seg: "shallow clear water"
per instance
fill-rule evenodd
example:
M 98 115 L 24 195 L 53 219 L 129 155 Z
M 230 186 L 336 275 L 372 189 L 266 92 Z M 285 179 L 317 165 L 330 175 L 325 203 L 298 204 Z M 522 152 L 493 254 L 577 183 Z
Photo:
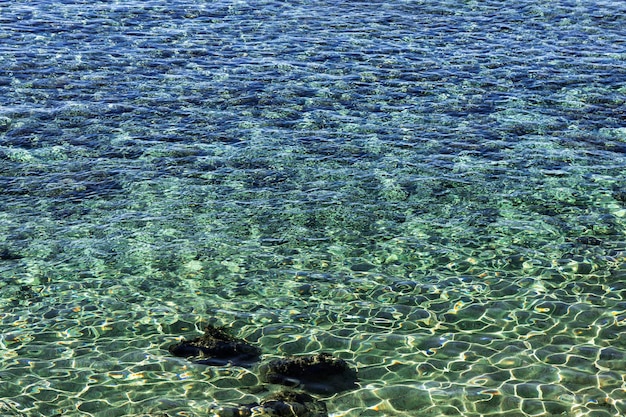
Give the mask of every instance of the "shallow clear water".
M 43 1 L 0 1 L 0 416 L 206 416 L 218 407 L 255 402 L 279 388 L 260 383 L 255 369 L 202 367 L 171 356 L 166 347 L 179 340 L 198 336 L 207 323 L 219 324 L 263 349 L 265 360 L 291 355 L 331 352 L 359 368 L 360 389 L 322 398 L 332 416 L 618 416 L 626 414 L 626 101 L 626 3 L 619 1 L 305 1 Z

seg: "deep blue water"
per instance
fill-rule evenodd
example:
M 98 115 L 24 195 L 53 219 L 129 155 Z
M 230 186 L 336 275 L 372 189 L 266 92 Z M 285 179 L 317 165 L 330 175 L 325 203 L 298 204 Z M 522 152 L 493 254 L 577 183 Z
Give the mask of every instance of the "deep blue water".
M 266 398 L 280 388 L 260 381 L 256 368 L 203 367 L 172 356 L 166 348 L 180 339 L 197 337 L 210 322 L 263 349 L 264 360 L 329 351 L 359 370 L 359 389 L 318 397 L 332 416 L 620 416 L 626 414 L 626 61 L 626 2 L 617 1 L 220 1 L 167 1 L 0 1 L 0 412 L 2 416 L 203 416 Z

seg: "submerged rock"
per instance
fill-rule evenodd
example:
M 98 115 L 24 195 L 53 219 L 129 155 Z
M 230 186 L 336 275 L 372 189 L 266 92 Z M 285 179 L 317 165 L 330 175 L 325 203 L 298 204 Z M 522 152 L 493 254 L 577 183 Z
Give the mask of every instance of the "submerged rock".
M 311 392 L 323 394 L 330 394 L 357 388 L 357 371 L 351 368 L 346 361 L 326 353 L 322 353 L 317 355 L 296 357 L 275 360 L 261 366 L 259 370 L 261 379 L 265 382 L 279 384 L 294 387 L 300 387 Z
M 212 411 L 219 417 L 238 417 L 261 416 L 286 417 L 328 417 L 326 405 L 322 402 L 305 393 L 287 392 L 281 392 L 271 396 L 260 403 L 249 404 L 236 407 L 220 407 Z
M 576 238 L 576 242 L 581 244 L 593 246 L 597 246 L 602 244 L 601 240 L 592 236 L 581 236 Z
M 176 356 L 188 358 L 195 363 L 216 366 L 233 365 L 245 367 L 251 366 L 259 360 L 261 355 L 261 350 L 257 347 L 253 346 L 241 339 L 234 338 L 221 329 L 209 325 L 205 330 L 205 335 L 190 341 L 184 341 L 169 347 L 169 352 Z

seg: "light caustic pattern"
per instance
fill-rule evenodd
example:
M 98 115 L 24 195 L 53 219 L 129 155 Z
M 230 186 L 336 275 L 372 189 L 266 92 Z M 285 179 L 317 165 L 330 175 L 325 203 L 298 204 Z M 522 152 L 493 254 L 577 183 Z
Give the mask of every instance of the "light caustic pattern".
M 331 416 L 606 417 L 626 415 L 626 177 L 624 6 L 621 2 L 524 1 L 504 6 L 498 1 L 282 2 L 268 1 L 175 1 L 135 2 L 0 2 L 0 407 L 0 416 L 206 416 L 235 405 L 259 402 L 281 388 L 260 382 L 256 367 L 203 367 L 168 354 L 170 344 L 199 336 L 206 324 L 220 325 L 263 350 L 263 362 L 289 355 L 331 352 L 359 370 L 358 389 L 320 398 Z

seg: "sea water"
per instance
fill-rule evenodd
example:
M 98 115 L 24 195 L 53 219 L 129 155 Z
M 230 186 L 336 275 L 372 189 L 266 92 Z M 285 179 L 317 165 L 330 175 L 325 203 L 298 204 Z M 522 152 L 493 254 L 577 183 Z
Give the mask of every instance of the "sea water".
M 359 386 L 356 390 L 320 397 L 331 416 L 623 416 L 626 412 L 626 2 L 595 0 L 450 0 L 330 1 L 220 0 L 88 1 L 0 1 L 0 415 L 5 416 L 207 416 L 219 408 L 259 402 L 281 388 L 262 383 L 255 368 L 200 366 L 169 354 L 169 345 L 199 336 L 206 325 L 219 326 L 263 350 L 263 360 L 329 352 L 359 370 Z

